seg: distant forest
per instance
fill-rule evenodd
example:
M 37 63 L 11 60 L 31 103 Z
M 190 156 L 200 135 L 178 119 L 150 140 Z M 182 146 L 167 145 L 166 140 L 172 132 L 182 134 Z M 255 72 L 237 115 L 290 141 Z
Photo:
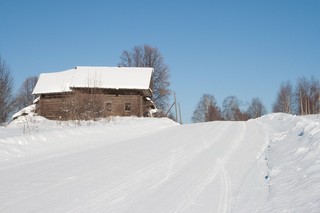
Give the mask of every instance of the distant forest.
M 295 86 L 290 81 L 282 82 L 281 84 L 275 100 L 272 106 L 272 112 L 280 112 L 299 115 L 318 114 L 320 113 L 320 85 L 319 80 L 314 77 L 308 78 L 302 77 L 297 79 Z M 243 110 L 243 102 L 235 96 L 229 96 L 225 98 L 222 104 L 222 108 L 218 105 L 214 96 L 210 94 L 204 94 L 200 99 L 193 113 L 192 120 L 194 122 L 203 122 L 219 120 L 242 121 L 259 117 L 267 113 L 266 109 L 260 98 L 256 97 L 252 99 L 247 109 Z

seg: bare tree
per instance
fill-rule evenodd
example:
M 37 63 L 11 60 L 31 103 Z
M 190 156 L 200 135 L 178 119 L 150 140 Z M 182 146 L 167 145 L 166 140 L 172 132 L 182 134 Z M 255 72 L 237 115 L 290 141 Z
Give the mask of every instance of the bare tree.
M 266 109 L 262 102 L 259 98 L 255 97 L 257 98 L 253 98 L 250 105 L 249 106 L 247 112 L 248 117 L 251 118 L 256 118 L 260 117 L 265 114 L 266 114 Z
M 192 121 L 196 123 L 197 122 L 204 122 L 218 120 L 222 120 L 221 111 L 219 107 L 218 107 L 215 99 L 213 95 L 208 94 L 204 94 L 201 98 L 195 109 L 193 113 Z
M 13 77 L 12 77 L 10 68 L 6 63 L 0 56 L 0 123 L 5 122 L 8 118 L 13 109 L 12 104 L 12 99 L 13 81 Z
M 235 96 L 228 96 L 228 97 L 224 99 L 222 107 L 223 109 L 223 116 L 225 120 L 237 121 L 241 121 L 248 120 L 248 117 L 246 113 L 241 111 L 240 108 L 241 101 Z
M 32 93 L 35 86 L 37 82 L 38 78 L 37 76 L 31 76 L 33 77 L 29 77 L 24 81 L 17 94 L 14 101 L 15 102 L 15 106 L 18 110 L 28 106 L 32 104 L 35 98 L 35 97 Z
M 318 80 L 314 77 L 311 77 L 310 81 L 304 77 L 302 77 L 297 80 L 297 83 L 295 91 L 295 97 L 296 103 L 297 113 L 301 115 L 312 114 L 316 114 L 320 112 L 320 84 Z
M 310 110 L 310 114 L 316 114 L 320 113 L 320 86 L 319 79 L 318 81 L 315 77 L 311 77 L 310 84 L 309 98 Z
M 309 99 L 310 85 L 309 81 L 304 77 L 297 79 L 297 83 L 295 91 L 295 96 L 297 104 L 297 110 L 300 115 L 303 115 L 310 114 L 310 101 Z
M 293 101 L 293 97 L 292 84 L 288 81 L 286 82 L 282 82 L 278 93 L 276 101 L 273 104 L 273 112 L 281 112 L 290 114 L 292 113 Z
M 222 115 L 220 107 L 215 104 L 216 105 L 209 105 L 208 110 L 206 114 L 206 121 L 211 121 L 224 120 Z
M 171 92 L 169 88 L 170 84 L 169 77 L 169 70 L 168 66 L 164 62 L 164 60 L 160 52 L 157 48 L 147 45 L 141 46 L 136 46 L 130 51 L 124 50 L 120 58 L 119 66 L 132 67 L 150 67 L 154 68 L 154 72 L 152 77 L 151 88 L 153 91 L 153 99 L 158 109 L 162 110 L 166 110 L 168 106 L 169 96 Z

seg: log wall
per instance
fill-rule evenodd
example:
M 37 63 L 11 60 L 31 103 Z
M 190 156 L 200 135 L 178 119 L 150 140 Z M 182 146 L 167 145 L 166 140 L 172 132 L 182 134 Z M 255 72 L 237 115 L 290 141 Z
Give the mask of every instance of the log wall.
M 84 94 L 78 95 L 74 93 L 70 93 L 62 95 L 60 94 L 41 95 L 41 97 L 37 107 L 37 113 L 49 119 L 58 120 L 90 119 L 93 119 L 97 117 L 120 116 L 147 116 L 150 104 L 148 104 L 143 96 L 139 94 L 118 94 L 114 95 L 110 94 Z

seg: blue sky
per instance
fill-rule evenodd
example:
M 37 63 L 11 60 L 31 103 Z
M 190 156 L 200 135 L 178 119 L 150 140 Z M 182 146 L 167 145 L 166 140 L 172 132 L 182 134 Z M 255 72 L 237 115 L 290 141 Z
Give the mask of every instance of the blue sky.
M 297 1 L 293 0 L 218 1 L 210 0 L 185 1 L 181 0 L 173 1 L 164 0 L 160 1 L 74 0 L 29 0 L 0 0 L 0 54 L 10 66 L 15 79 L 15 89 L 19 88 L 25 78 L 45 72 L 62 71 L 77 66 L 117 66 L 123 49 L 130 49 L 134 46 L 146 44 L 157 47 L 163 55 L 165 62 L 170 68 L 172 87 L 181 105 L 183 122 L 189 122 L 196 105 L 203 93 L 214 94 L 220 106 L 226 96 L 234 95 L 244 102 L 249 102 L 254 97 L 260 97 L 269 112 L 281 82 L 289 80 L 294 83 L 300 76 L 320 78 L 320 1 L 316 0 Z

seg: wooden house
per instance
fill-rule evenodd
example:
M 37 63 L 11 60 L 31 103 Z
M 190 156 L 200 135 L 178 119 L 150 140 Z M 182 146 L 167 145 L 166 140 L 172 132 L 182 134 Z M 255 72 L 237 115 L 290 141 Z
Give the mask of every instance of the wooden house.
M 100 117 L 117 116 L 148 116 L 151 109 L 156 109 L 152 101 L 151 78 L 152 78 L 153 68 L 131 67 L 91 67 L 79 66 L 72 69 L 60 72 L 48 73 L 40 74 L 39 79 L 32 93 L 41 97 L 37 103 L 36 112 L 40 115 L 49 119 L 60 120 L 91 119 Z

